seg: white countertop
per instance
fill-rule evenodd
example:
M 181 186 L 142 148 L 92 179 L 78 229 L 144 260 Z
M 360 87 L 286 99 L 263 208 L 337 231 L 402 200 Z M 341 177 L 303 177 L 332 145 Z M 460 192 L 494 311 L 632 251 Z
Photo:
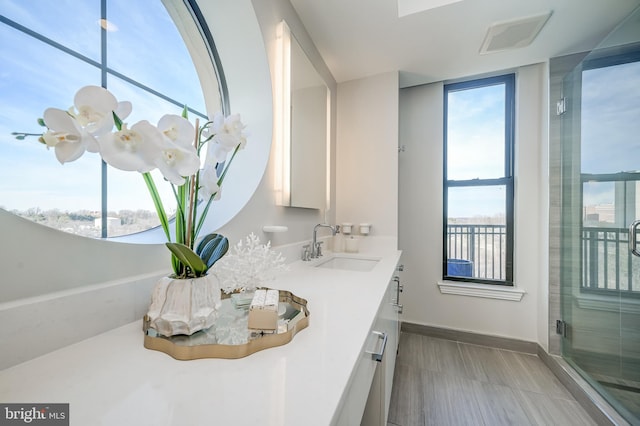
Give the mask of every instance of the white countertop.
M 164 353 L 145 349 L 143 343 L 142 320 L 129 324 L 4 370 L 0 371 L 0 403 L 70 403 L 71 425 L 81 426 L 88 425 L 249 425 L 330 425 L 340 405 L 343 393 L 349 383 L 352 372 L 400 256 L 400 252 L 395 249 L 359 255 L 365 257 L 376 256 L 382 258 L 371 272 L 315 268 L 307 262 L 297 261 L 290 264 L 290 270 L 267 286 L 288 290 L 307 300 L 310 313 L 309 327 L 299 332 L 289 344 L 261 351 L 237 360 L 209 359 L 178 361 Z

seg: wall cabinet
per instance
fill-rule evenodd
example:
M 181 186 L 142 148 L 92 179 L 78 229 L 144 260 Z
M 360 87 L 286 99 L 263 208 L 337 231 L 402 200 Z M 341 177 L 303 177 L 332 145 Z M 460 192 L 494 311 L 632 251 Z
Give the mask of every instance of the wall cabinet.
M 401 290 L 401 285 L 398 277 L 394 277 L 389 283 L 371 330 L 366 344 L 360 355 L 351 384 L 345 395 L 344 403 L 336 424 L 350 426 L 360 424 L 364 426 L 386 426 L 389 410 L 397 350 L 399 341 L 400 322 L 399 318 L 402 308 L 399 302 L 399 294 Z

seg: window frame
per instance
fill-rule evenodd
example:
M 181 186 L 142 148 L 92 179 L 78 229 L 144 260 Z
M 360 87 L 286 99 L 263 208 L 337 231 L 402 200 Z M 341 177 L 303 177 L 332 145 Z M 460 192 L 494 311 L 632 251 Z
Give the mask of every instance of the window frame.
M 457 82 L 444 85 L 443 113 L 443 227 L 442 250 L 442 280 L 508 286 L 513 286 L 514 232 L 514 162 L 515 140 L 515 73 L 501 75 Z M 505 280 L 486 279 L 475 277 L 465 277 L 448 275 L 448 193 L 450 188 L 471 188 L 479 186 L 503 186 L 505 190 L 505 208 L 506 222 L 505 229 L 506 237 Z M 504 84 L 505 92 L 504 166 L 504 176 L 490 179 L 479 178 L 459 180 L 448 179 L 447 165 L 448 161 L 448 95 L 452 92 L 485 87 Z
M 100 74 L 100 86 L 108 89 L 107 81 L 109 76 L 117 78 L 178 107 L 183 108 L 184 103 L 137 81 L 124 73 L 118 72 L 110 67 L 107 58 L 108 30 L 103 26 L 100 31 L 100 58 L 95 60 L 19 23 L 0 15 L 0 23 L 16 30 L 87 64 L 96 68 Z M 197 31 L 207 52 L 211 66 L 217 78 L 217 82 L 220 99 L 220 107 L 223 114 L 227 116 L 230 112 L 228 88 L 221 61 L 211 32 L 196 0 L 180 0 L 186 12 L 193 20 Z M 100 174 L 100 183 L 101 233 L 99 238 L 104 239 L 120 238 L 136 234 L 147 232 L 157 227 L 129 234 L 108 236 L 108 166 L 102 159 Z M 104 23 L 108 18 L 107 10 L 109 0 L 96 0 L 100 5 L 100 18 Z M 207 116 L 207 111 L 199 111 L 187 106 L 189 113 L 206 120 Z M 167 9 L 176 26 L 175 16 Z M 163 7 L 167 8 L 167 4 L 162 0 Z M 198 64 L 193 62 L 198 73 Z M 182 35 L 182 30 L 178 27 L 179 31 Z M 207 95 L 205 91 L 205 105 Z

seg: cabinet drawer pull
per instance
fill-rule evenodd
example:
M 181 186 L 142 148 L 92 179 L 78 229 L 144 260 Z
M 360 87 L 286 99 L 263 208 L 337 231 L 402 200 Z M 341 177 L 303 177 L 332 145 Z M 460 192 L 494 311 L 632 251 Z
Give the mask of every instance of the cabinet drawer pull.
M 382 344 L 379 352 L 373 352 L 367 351 L 366 353 L 370 354 L 371 355 L 373 360 L 378 362 L 382 362 L 386 346 L 387 340 L 388 337 L 386 333 L 377 331 L 373 331 L 371 332 L 375 335 L 380 339 L 382 339 Z
M 640 256 L 640 251 L 638 251 L 636 246 L 637 244 L 637 239 L 636 237 L 638 225 L 640 225 L 640 220 L 635 220 L 629 227 L 629 236 L 628 238 L 629 250 L 632 254 L 636 256 Z

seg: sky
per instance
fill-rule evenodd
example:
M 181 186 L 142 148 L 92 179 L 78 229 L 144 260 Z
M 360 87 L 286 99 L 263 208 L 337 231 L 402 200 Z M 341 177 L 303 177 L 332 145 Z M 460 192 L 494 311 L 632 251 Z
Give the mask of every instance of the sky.
M 640 141 L 637 136 L 640 132 L 640 62 L 632 62 L 603 68 L 585 70 L 582 74 L 581 127 L 582 140 L 581 149 L 581 172 L 586 173 L 614 173 L 622 171 L 640 171 Z
M 640 96 L 640 61 L 582 71 L 582 96 L 580 101 L 581 115 L 581 173 L 600 174 L 640 171 Z M 610 182 L 586 182 L 584 186 L 583 205 L 613 204 L 615 200 L 615 185 Z
M 447 179 L 458 180 L 497 178 L 504 177 L 505 145 L 505 122 L 504 118 L 505 98 L 505 85 L 501 84 L 485 87 L 449 92 L 447 118 Z M 467 218 L 477 216 L 489 216 L 504 215 L 505 211 L 506 193 L 503 187 L 484 186 L 468 188 L 450 188 L 448 196 L 448 216 L 452 218 Z
M 0 22 L 0 54 L 3 60 L 0 70 L 0 102 L 3 112 L 0 118 L 0 208 L 23 210 L 35 207 L 42 209 L 56 208 L 64 210 L 100 210 L 100 159 L 98 154 L 87 153 L 77 161 L 60 165 L 53 151 L 38 143 L 36 138 L 19 141 L 10 133 L 14 131 L 40 133 L 44 130 L 36 124 L 48 106 L 67 110 L 73 103 L 73 97 L 78 89 L 86 85 L 101 85 L 100 69 L 59 51 Z M 160 1 L 149 2 L 121 0 L 108 0 L 107 18 L 113 25 L 114 31 L 108 31 L 108 66 L 199 111 L 205 111 L 203 94 L 193 63 L 176 27 Z M 53 2 L 37 0 L 3 0 L 0 4 L 0 14 L 43 35 L 92 60 L 100 60 L 100 0 L 83 1 L 59 0 Z M 108 186 L 109 210 L 138 209 L 154 210 L 151 199 L 141 176 L 135 172 L 123 172 L 110 168 Z M 126 121 L 131 125 L 144 118 L 154 124 L 165 113 L 180 114 L 181 108 L 148 94 L 118 78 L 110 75 L 107 80 L 108 87 L 118 99 L 132 101 L 134 111 Z M 156 183 L 169 203 L 173 201 L 169 185 L 157 176 Z

